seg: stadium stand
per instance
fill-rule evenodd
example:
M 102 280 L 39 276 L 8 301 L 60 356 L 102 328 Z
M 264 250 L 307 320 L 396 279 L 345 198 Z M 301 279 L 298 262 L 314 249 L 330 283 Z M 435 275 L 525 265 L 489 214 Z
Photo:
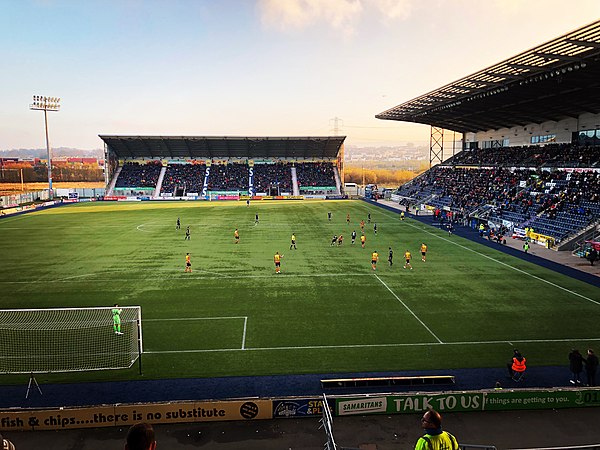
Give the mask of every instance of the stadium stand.
M 572 249 L 576 239 L 596 239 L 598 231 L 588 233 L 600 224 L 600 217 L 595 206 L 598 202 L 597 188 L 600 165 L 600 120 L 598 96 L 600 64 L 599 20 L 561 36 L 375 115 L 380 119 L 426 124 L 430 126 L 430 171 L 401 187 L 396 194 L 400 205 L 462 212 L 463 216 L 490 227 L 504 226 L 515 230 L 519 238 L 534 229 L 537 242 L 559 249 Z M 452 158 L 444 158 L 444 131 L 452 131 Z M 463 150 L 454 155 L 456 144 Z
M 411 182 L 399 188 L 396 193 L 405 205 L 424 204 L 433 208 L 452 211 L 460 216 L 486 218 L 512 228 L 532 227 L 537 232 L 551 236 L 557 243 L 600 221 L 600 174 L 591 170 L 598 162 L 592 155 L 598 152 L 598 147 L 565 145 L 543 147 L 507 148 L 462 151 L 442 165 L 436 166 Z M 578 171 L 570 170 L 575 165 Z
M 128 197 L 142 197 L 146 198 L 165 197 L 179 198 L 196 194 L 199 199 L 211 199 L 226 192 L 228 196 L 233 195 L 289 196 L 310 195 L 323 198 L 327 195 L 341 195 L 341 157 L 345 136 L 311 137 L 211 137 L 183 136 L 179 137 L 131 136 L 102 136 L 107 149 L 107 197 L 112 200 Z M 157 171 L 151 179 L 147 174 L 148 165 Z M 160 189 L 160 193 L 149 193 L 150 188 Z M 143 187 L 144 192 L 137 192 L 134 187 Z M 146 183 L 140 185 L 142 178 Z

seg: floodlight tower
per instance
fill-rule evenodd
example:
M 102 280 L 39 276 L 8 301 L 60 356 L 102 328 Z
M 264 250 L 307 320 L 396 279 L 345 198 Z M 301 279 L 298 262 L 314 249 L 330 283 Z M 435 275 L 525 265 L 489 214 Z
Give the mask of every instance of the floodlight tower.
M 44 110 L 45 129 L 47 153 L 48 178 L 49 192 L 49 197 L 53 198 L 51 153 L 49 139 L 47 113 L 49 111 L 59 112 L 60 106 L 60 98 L 33 95 L 33 103 L 29 105 L 31 110 Z

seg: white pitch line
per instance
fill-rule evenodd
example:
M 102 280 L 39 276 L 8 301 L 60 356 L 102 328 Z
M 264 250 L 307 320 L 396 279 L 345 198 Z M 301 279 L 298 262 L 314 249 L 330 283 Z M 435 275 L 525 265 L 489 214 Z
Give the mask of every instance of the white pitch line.
M 109 270 L 98 272 L 93 272 L 85 274 L 76 275 L 65 277 L 60 278 L 55 280 L 48 280 L 51 281 L 57 281 L 57 282 L 75 279 L 75 278 L 79 278 L 88 277 L 101 274 L 104 275 L 108 273 L 122 273 L 125 268 L 122 270 Z M 231 275 L 218 273 L 201 269 L 197 269 L 196 272 L 216 275 L 220 278 L 229 278 L 233 276 Z M 160 268 L 158 269 L 148 269 L 154 272 L 164 272 L 173 273 L 175 269 L 171 268 Z
M 60 230 L 64 231 L 73 230 L 88 230 L 96 228 L 102 229 L 117 228 L 123 230 L 124 226 L 120 224 L 87 224 L 85 225 L 71 225 L 67 227 L 60 226 L 60 225 L 44 227 L 44 230 Z M 0 230 L 8 230 L 39 231 L 39 227 L 3 227 L 0 220 Z M 141 224 L 144 225 L 150 225 L 148 224 Z
M 276 276 L 272 273 L 261 275 L 243 275 L 212 272 L 204 272 L 215 274 L 215 276 L 196 276 L 185 274 L 181 271 L 173 271 L 173 273 L 178 273 L 180 276 L 166 278 L 158 278 L 153 276 L 149 278 L 142 278 L 145 280 L 150 280 L 158 282 L 163 282 L 167 280 L 188 281 L 192 281 L 213 280 L 225 278 L 238 279 L 251 279 L 266 278 L 283 280 L 285 279 L 289 282 L 290 277 L 296 278 L 343 277 L 371 276 L 371 273 L 340 273 L 318 274 L 312 274 L 282 273 L 282 276 Z M 28 280 L 22 281 L 0 280 L 0 284 L 27 284 L 64 283 L 87 281 L 85 280 L 74 279 L 74 277 L 48 280 Z M 139 280 L 139 278 L 110 278 L 106 279 L 94 279 L 95 282 L 129 282 Z M 78 276 L 81 277 L 87 276 L 92 274 Z M 201 273 L 201 270 L 196 271 Z
M 437 336 L 419 317 L 400 299 L 376 273 L 375 276 L 380 282 L 397 300 L 399 302 L 404 306 L 406 310 L 408 310 L 411 314 L 440 344 L 443 344 L 444 342 L 440 340 Z
M 56 280 L 50 280 L 53 281 L 61 282 L 63 281 L 72 280 L 76 278 L 80 278 L 93 276 L 98 274 L 97 272 L 93 272 L 91 273 L 83 274 L 70 276 L 61 278 Z M 100 272 L 101 274 L 114 273 L 119 273 L 123 271 L 117 270 L 107 270 L 109 271 L 104 271 Z
M 150 223 L 146 224 L 144 223 L 139 225 L 135 228 L 139 231 L 144 232 L 150 232 L 148 231 L 143 228 L 147 225 L 150 225 Z
M 467 247 L 454 241 L 435 234 L 430 231 L 407 222 L 407 225 L 424 232 L 444 241 L 448 242 L 488 259 L 513 270 L 543 282 L 557 288 L 584 299 L 595 304 L 600 305 L 600 302 L 596 301 L 576 292 L 530 273 L 524 270 L 515 267 L 511 265 L 498 260 L 490 256 L 484 254 L 476 250 Z
M 204 317 L 182 318 L 175 318 L 153 319 L 143 319 L 143 322 L 151 322 L 174 321 L 187 321 L 210 320 L 219 320 L 240 319 L 244 319 L 243 333 L 242 338 L 241 350 L 245 350 L 245 346 L 247 330 L 247 326 L 248 316 L 224 316 L 220 317 Z M 182 352 L 188 352 L 187 350 Z
M 141 321 L 146 322 L 151 321 L 149 322 L 176 321 L 184 321 L 207 320 L 217 320 L 240 319 L 247 319 L 247 316 L 221 316 L 217 317 L 203 317 L 181 318 L 168 318 L 144 319 Z
M 245 350 L 246 333 L 247 329 L 247 324 L 248 316 L 244 317 L 244 326 L 243 331 L 242 346 L 242 350 Z
M 377 348 L 410 347 L 437 346 L 489 345 L 506 344 L 513 346 L 508 340 L 500 340 L 496 341 L 470 341 L 448 342 L 403 343 L 379 344 L 357 344 L 335 345 L 290 346 L 272 347 L 257 347 L 253 348 L 249 347 L 242 348 L 181 350 L 145 351 L 144 354 L 167 354 L 190 353 L 209 353 L 222 352 L 251 351 L 308 350 L 358 348 Z M 509 341 L 515 343 L 538 343 L 579 342 L 600 341 L 600 338 L 591 338 L 585 339 L 577 338 L 575 339 L 534 340 L 515 340 Z
M 217 278 L 228 278 L 235 277 L 237 276 L 233 275 L 204 270 L 202 269 L 197 269 L 196 272 L 199 273 L 211 274 L 216 276 L 217 277 L 212 277 L 212 279 Z

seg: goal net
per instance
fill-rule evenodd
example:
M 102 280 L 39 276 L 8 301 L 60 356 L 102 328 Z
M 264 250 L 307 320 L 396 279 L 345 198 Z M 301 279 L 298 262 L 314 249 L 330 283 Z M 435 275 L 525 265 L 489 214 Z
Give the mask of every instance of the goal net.
M 119 312 L 110 307 L 88 308 L 24 309 L 0 310 L 0 373 L 38 373 L 84 371 L 129 368 L 136 362 L 142 351 L 141 320 L 141 307 L 118 307 Z

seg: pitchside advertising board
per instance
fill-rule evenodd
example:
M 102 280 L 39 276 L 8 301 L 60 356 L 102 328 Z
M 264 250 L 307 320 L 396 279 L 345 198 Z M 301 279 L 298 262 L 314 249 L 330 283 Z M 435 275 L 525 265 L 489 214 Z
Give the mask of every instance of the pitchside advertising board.
M 273 400 L 273 417 L 276 418 L 316 417 L 321 417 L 323 413 L 323 409 L 324 403 L 322 399 L 316 398 L 307 398 L 303 399 L 295 398 L 284 400 Z M 335 399 L 328 399 L 327 403 L 330 410 L 333 413 L 335 405 Z
M 489 411 L 537 409 L 550 409 L 595 406 L 600 406 L 600 390 L 590 390 L 522 391 L 506 391 L 502 390 L 487 392 L 469 392 L 434 394 L 373 396 L 352 398 L 340 398 L 336 399 L 335 415 L 340 416 L 351 415 L 384 414 L 418 413 L 430 408 L 443 412 Z
M 142 421 L 158 424 L 227 421 L 237 420 L 242 421 L 278 418 L 322 417 L 324 401 L 320 398 L 293 398 L 278 400 L 264 400 L 254 399 L 235 401 L 209 402 L 174 402 L 165 404 L 105 405 L 93 407 L 69 408 L 59 408 L 43 410 L 21 410 L 0 411 L 0 431 L 55 430 L 129 425 Z M 328 408 L 333 412 L 335 405 L 335 399 L 328 399 Z
M 0 432 L 11 431 L 75 429 L 99 427 L 126 426 L 142 421 L 158 424 L 227 421 L 237 420 L 242 421 L 277 418 L 322 417 L 324 405 L 322 398 L 289 398 L 273 400 L 252 399 L 235 401 L 209 402 L 180 402 L 130 405 L 122 404 L 77 408 L 58 408 L 42 410 L 22 409 L 0 410 Z M 356 397 L 327 398 L 327 405 L 337 416 L 383 414 L 420 414 L 430 407 L 442 412 L 499 411 L 585 407 L 600 407 L 600 389 L 566 390 L 505 391 L 444 393 L 408 395 L 368 395 Z
M 49 430 L 72 429 L 129 425 L 143 421 L 157 424 L 206 422 L 240 420 L 272 419 L 272 401 L 253 399 L 244 401 L 200 402 L 176 402 L 164 404 L 107 405 L 95 407 L 75 408 L 65 408 L 46 410 L 0 411 L 0 432 L 11 430 Z

